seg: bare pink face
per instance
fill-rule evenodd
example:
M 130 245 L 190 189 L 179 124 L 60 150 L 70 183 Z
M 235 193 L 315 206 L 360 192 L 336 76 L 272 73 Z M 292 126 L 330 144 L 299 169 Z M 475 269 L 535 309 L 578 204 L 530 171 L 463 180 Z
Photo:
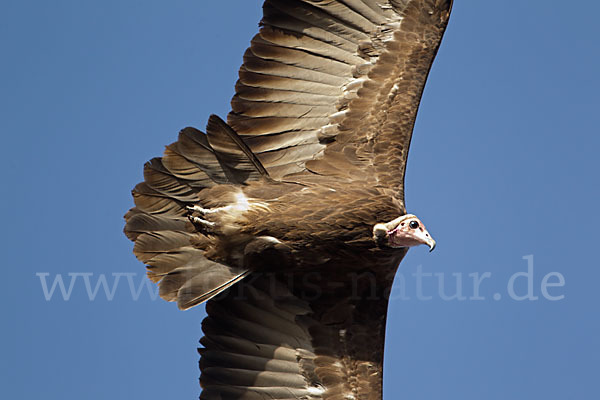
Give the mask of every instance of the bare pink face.
M 422 222 L 415 215 L 407 214 L 385 224 L 377 224 L 374 228 L 374 238 L 380 242 L 386 242 L 387 245 L 394 248 L 404 248 L 417 246 L 423 244 L 427 245 L 431 252 L 435 247 L 436 243 L 427 230 Z

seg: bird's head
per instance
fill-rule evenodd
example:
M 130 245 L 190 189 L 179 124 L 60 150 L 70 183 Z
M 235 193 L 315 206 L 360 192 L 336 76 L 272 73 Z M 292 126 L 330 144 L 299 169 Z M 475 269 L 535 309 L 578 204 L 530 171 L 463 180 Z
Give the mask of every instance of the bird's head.
M 414 215 L 410 214 L 406 214 L 387 223 L 379 223 L 374 226 L 373 231 L 373 239 L 381 246 L 385 246 L 395 248 L 406 248 L 416 246 L 422 244 L 429 246 L 431 252 L 435 247 L 436 243 L 420 220 Z

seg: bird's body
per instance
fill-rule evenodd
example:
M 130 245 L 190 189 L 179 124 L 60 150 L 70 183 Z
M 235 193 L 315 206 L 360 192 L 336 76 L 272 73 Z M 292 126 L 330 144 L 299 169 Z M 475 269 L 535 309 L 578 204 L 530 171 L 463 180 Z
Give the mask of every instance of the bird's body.
M 203 323 L 201 370 L 202 399 L 381 399 L 383 350 L 388 299 L 396 269 L 409 247 L 426 243 L 432 250 L 435 243 L 419 219 L 405 210 L 403 180 L 412 130 L 424 84 L 447 23 L 451 6 L 451 0 L 266 0 L 262 27 L 246 53 L 227 123 L 214 115 L 209 118 L 206 133 L 186 127 L 160 157 L 145 164 L 144 179 L 133 191 L 136 206 L 127 213 L 125 233 L 135 242 L 134 254 L 148 266 L 148 276 L 160 285 L 160 296 L 186 309 L 206 301 L 208 317 Z
M 376 245 L 371 236 L 373 227 L 377 222 L 391 220 L 406 213 L 389 197 L 379 192 L 376 188 L 358 187 L 337 182 L 328 182 L 324 185 L 317 181 L 306 184 L 298 184 L 262 182 L 253 183 L 238 191 L 234 189 L 233 201 L 219 212 L 219 205 L 209 211 L 216 210 L 203 216 L 209 221 L 215 223 L 215 227 L 209 229 L 224 229 L 233 232 L 255 236 L 269 236 L 287 243 L 296 250 L 304 250 L 309 246 L 313 248 L 344 245 L 357 249 L 374 249 Z M 206 194 L 212 196 L 210 191 Z

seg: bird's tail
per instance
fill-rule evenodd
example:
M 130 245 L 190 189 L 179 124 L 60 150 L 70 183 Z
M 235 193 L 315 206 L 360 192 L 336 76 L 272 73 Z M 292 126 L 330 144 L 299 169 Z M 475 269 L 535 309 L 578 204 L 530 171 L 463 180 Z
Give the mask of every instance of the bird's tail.
M 216 239 L 209 234 L 198 232 L 195 225 L 188 219 L 190 206 L 202 206 L 199 202 L 201 192 L 219 185 L 233 188 L 250 180 L 268 178 L 267 172 L 256 157 L 237 134 L 219 117 L 212 115 L 209 119 L 206 134 L 194 128 L 186 128 L 181 131 L 177 141 L 167 146 L 162 158 L 154 158 L 144 165 L 144 182 L 139 183 L 132 191 L 135 205 L 126 215 L 125 235 L 134 242 L 134 253 L 139 260 L 147 264 L 149 278 L 160 285 L 159 296 L 168 301 L 177 301 L 179 308 L 187 309 L 211 298 L 242 279 L 248 273 L 244 268 L 215 262 L 206 257 L 206 250 Z

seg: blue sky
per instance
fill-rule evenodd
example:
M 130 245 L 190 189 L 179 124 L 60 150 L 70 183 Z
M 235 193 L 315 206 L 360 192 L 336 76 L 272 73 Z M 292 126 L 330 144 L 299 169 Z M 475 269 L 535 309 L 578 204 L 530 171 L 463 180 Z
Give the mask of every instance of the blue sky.
M 385 366 L 385 394 L 388 399 L 532 399 L 596 398 L 600 348 L 598 239 L 600 87 L 599 4 L 533 0 L 496 2 L 458 1 L 424 94 L 409 158 L 406 187 L 408 210 L 420 216 L 439 243 L 431 255 L 425 248 L 412 249 L 400 268 L 405 283 L 397 286 L 390 304 Z M 142 177 L 143 162 L 162 153 L 163 146 L 175 140 L 178 130 L 189 125 L 203 128 L 210 113 L 226 116 L 243 53 L 260 19 L 260 1 L 197 2 L 189 1 L 51 1 L 5 0 L 0 3 L 0 131 L 2 135 L 2 265 L 4 272 L 2 295 L 2 385 L 4 397 L 61 399 L 198 398 L 196 350 L 204 308 L 181 312 L 142 289 L 136 301 L 129 287 L 143 284 L 144 268 L 132 255 L 132 245 L 122 233 L 122 215 L 133 205 L 129 191 Z M 75 284 L 67 301 L 57 288 L 47 301 L 41 282 L 51 284 L 58 275 Z M 458 276 L 466 300 L 445 300 L 438 289 L 440 280 L 447 295 L 456 291 Z M 111 298 L 101 288 L 92 301 L 89 297 L 102 275 L 115 290 Z M 528 291 L 527 269 L 531 267 L 532 300 L 515 300 Z M 473 277 L 483 276 L 478 301 L 473 291 Z

